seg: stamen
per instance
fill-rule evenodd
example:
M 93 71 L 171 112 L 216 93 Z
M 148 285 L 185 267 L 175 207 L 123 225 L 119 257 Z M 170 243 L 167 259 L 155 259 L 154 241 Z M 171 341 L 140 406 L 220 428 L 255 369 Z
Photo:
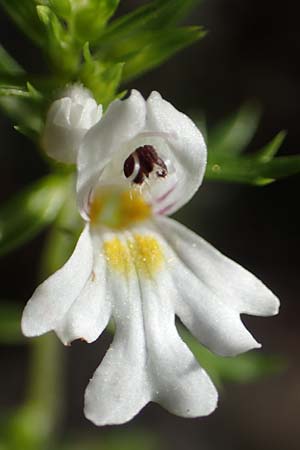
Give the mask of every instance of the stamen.
M 124 173 L 126 177 L 131 179 L 133 183 L 138 184 L 142 184 L 149 175 L 155 170 L 156 176 L 162 178 L 166 177 L 168 173 L 168 169 L 164 161 L 158 156 L 157 152 L 153 146 L 149 145 L 143 145 L 145 146 L 138 147 L 126 160 L 123 167 Z

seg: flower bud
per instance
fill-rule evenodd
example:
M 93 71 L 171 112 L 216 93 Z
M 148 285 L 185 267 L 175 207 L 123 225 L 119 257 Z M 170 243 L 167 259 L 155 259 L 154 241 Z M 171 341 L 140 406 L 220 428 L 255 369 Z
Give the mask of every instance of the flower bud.
M 60 98 L 53 102 L 47 114 L 45 126 L 42 138 L 42 145 L 47 154 L 51 157 L 61 162 L 68 163 L 76 163 L 78 149 L 85 134 L 95 124 L 100 121 L 102 114 L 102 106 L 97 104 L 89 91 L 80 85 L 74 85 L 65 90 Z

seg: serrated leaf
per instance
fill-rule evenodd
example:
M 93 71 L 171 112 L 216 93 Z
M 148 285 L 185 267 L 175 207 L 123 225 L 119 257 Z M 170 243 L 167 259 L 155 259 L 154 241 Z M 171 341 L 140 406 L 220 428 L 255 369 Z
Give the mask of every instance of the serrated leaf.
M 234 382 L 241 383 L 252 382 L 262 377 L 267 376 L 282 371 L 285 365 L 279 357 L 267 356 L 256 351 L 249 352 L 235 357 L 222 357 L 212 353 L 200 344 L 198 342 L 188 331 L 180 327 L 180 334 L 191 350 L 200 364 L 209 374 L 215 382 L 217 384 L 222 384 L 225 382 Z
M 44 37 L 43 30 L 37 16 L 36 9 L 36 2 L 33 0 L 0 0 L 0 4 L 6 12 L 16 23 L 21 30 L 32 40 L 39 46 L 43 46 L 44 42 Z
M 45 227 L 54 221 L 64 201 L 67 194 L 68 179 L 64 176 L 55 175 L 51 175 L 40 180 L 19 194 L 12 198 L 0 207 L 0 256 L 15 248 L 32 238 Z
M 208 146 L 209 152 L 217 154 L 225 158 L 237 155 L 243 151 L 252 139 L 257 129 L 261 114 L 260 109 L 257 104 L 250 103 L 244 105 L 238 112 L 228 119 L 224 120 L 211 131 L 208 136 Z

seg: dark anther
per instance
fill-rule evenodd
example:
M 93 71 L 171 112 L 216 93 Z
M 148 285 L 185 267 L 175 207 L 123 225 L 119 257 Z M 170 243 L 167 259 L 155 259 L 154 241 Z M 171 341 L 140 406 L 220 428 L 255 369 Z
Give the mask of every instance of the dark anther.
M 168 172 L 167 167 L 163 160 L 159 157 L 156 151 L 153 146 L 149 145 L 143 145 L 145 146 L 138 147 L 126 160 L 123 168 L 125 176 L 128 178 L 133 175 L 135 167 L 136 161 L 139 166 L 137 174 L 133 180 L 134 183 L 138 184 L 142 184 L 146 176 L 148 178 L 150 174 L 155 170 L 156 175 L 161 178 L 166 177 Z
M 130 155 L 126 160 L 123 167 L 124 173 L 127 178 L 131 176 L 134 170 L 135 162 L 133 155 Z

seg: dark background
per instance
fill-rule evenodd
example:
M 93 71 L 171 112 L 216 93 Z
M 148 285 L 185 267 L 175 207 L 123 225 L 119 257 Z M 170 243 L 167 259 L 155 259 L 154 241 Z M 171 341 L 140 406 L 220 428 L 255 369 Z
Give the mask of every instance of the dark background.
M 219 409 L 209 418 L 189 420 L 174 417 L 155 405 L 148 406 L 135 420 L 124 427 L 129 430 L 143 428 L 154 432 L 164 440 L 163 450 L 186 448 L 190 450 L 298 450 L 300 439 L 300 372 L 299 349 L 300 338 L 299 277 L 299 177 L 293 177 L 262 188 L 230 184 L 206 182 L 191 203 L 178 213 L 179 218 L 225 253 L 255 273 L 282 299 L 281 314 L 275 318 L 245 318 L 247 323 L 255 335 L 263 344 L 264 353 L 283 355 L 288 364 L 287 371 L 248 385 L 228 385 L 222 391 Z M 205 39 L 179 54 L 163 66 L 131 84 L 147 96 L 154 88 L 181 110 L 204 110 L 209 126 L 239 108 L 246 100 L 258 100 L 263 108 L 263 116 L 256 136 L 248 151 L 261 147 L 283 128 L 289 132 L 280 152 L 286 154 L 299 153 L 300 131 L 300 67 L 299 63 L 300 39 L 298 6 L 296 1 L 277 2 L 253 0 L 205 0 L 193 14 L 190 23 L 204 25 L 209 32 Z M 13 130 L 10 122 L 1 115 L 0 124 L 1 180 L 0 201 L 4 200 L 30 182 L 46 172 L 46 168 L 28 141 Z M 84 388 L 109 340 L 106 336 L 99 342 L 90 347 L 75 343 L 71 349 L 64 350 L 68 359 L 66 381 L 68 388 L 67 411 L 64 425 L 67 430 L 75 428 L 95 432 L 95 428 L 82 418 L 82 400 Z M 45 235 L 41 235 L 1 261 L 1 298 L 25 302 L 34 290 L 39 254 Z M 16 347 L 1 346 L 0 403 L 9 407 L 18 404 L 23 399 L 29 351 L 25 345 Z M 0 41 L 29 70 L 38 72 L 44 69 L 38 52 L 18 32 L 2 12 L 0 16 Z M 122 0 L 120 12 L 128 11 L 143 2 Z M 99 436 L 109 432 L 108 428 L 98 430 Z

